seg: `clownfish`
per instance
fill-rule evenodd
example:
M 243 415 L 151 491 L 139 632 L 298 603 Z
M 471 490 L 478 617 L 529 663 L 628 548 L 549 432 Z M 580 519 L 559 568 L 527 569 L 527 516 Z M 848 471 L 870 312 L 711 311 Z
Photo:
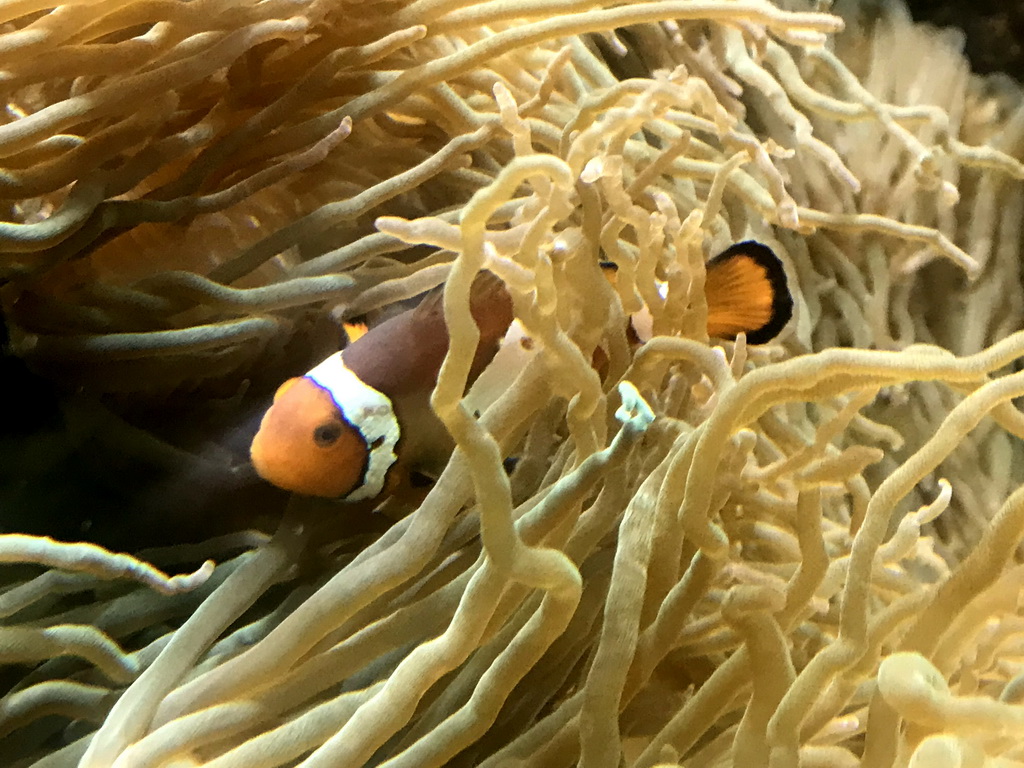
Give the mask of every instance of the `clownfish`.
M 404 473 L 417 468 L 439 473 L 453 450 L 451 439 L 428 402 L 450 342 L 443 315 L 441 290 L 434 290 L 417 305 L 372 328 L 345 325 L 351 342 L 300 377 L 289 379 L 277 391 L 252 442 L 249 455 L 259 476 L 286 491 L 353 502 L 382 498 L 396 488 Z M 720 338 L 732 338 L 744 331 L 750 344 L 764 343 L 779 333 L 791 317 L 793 305 L 782 264 L 769 248 L 752 240 L 734 245 L 708 262 L 705 285 L 708 307 L 708 334 Z M 502 282 L 491 273 L 481 272 L 472 286 L 471 312 L 481 334 L 467 386 L 472 384 L 494 358 L 507 334 L 514 335 L 512 301 Z M 518 333 L 516 345 L 530 341 Z

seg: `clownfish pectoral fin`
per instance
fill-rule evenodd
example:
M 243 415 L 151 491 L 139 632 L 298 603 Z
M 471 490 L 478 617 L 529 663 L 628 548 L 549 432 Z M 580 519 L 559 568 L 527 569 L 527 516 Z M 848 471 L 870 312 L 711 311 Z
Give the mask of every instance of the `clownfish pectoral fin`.
M 504 335 L 513 319 L 512 301 L 503 282 L 493 273 L 483 269 L 477 274 L 471 287 L 470 304 L 471 312 L 481 333 L 481 340 L 486 343 L 499 339 Z M 417 326 L 426 324 L 432 326 L 439 322 L 443 323 L 443 309 L 444 285 L 427 293 L 414 310 L 413 318 Z
M 763 344 L 774 338 L 783 328 L 792 316 L 793 302 L 782 263 L 770 248 L 755 241 L 746 241 L 733 245 L 706 264 L 705 291 L 708 309 L 707 332 L 712 337 L 731 339 L 745 331 L 749 344 Z

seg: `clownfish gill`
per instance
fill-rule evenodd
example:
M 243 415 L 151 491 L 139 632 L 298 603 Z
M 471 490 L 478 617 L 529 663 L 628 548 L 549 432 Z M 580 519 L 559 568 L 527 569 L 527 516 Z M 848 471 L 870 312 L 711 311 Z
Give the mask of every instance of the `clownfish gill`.
M 389 496 L 405 477 L 422 471 L 426 477 L 439 475 L 452 451 L 452 441 L 428 402 L 450 342 L 442 310 L 442 289 L 429 293 L 419 304 L 369 329 L 359 323 L 344 326 L 351 342 L 300 377 L 290 379 L 279 387 L 251 445 L 250 454 L 257 473 L 271 484 L 296 493 L 355 502 Z M 774 338 L 791 318 L 793 306 L 782 264 L 769 248 L 752 240 L 734 245 L 708 262 L 705 283 L 708 311 L 708 334 L 718 338 L 732 338 L 744 331 L 750 344 L 764 343 Z M 509 370 L 521 368 L 534 347 L 519 325 L 513 326 L 512 302 L 502 282 L 490 272 L 481 272 L 472 286 L 471 311 L 481 333 L 467 385 L 472 385 L 499 351 L 520 354 L 495 374 L 507 387 Z M 614 280 L 614 264 L 604 264 L 606 274 Z M 629 332 L 637 334 L 635 315 Z M 501 347 L 506 334 L 515 339 Z

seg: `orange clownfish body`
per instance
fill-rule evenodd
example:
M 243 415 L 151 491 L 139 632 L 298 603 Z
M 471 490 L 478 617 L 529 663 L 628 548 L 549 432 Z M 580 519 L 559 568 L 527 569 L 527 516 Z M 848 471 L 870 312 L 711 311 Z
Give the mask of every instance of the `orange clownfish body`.
M 428 465 L 440 470 L 451 451 L 451 440 L 428 403 L 449 343 L 439 291 L 432 292 L 417 306 L 370 329 L 350 330 L 351 343 L 341 352 L 335 353 L 301 377 L 288 380 L 278 390 L 251 445 L 251 458 L 259 475 L 275 485 L 297 493 L 353 501 L 376 499 L 395 487 L 401 470 Z M 734 245 L 708 262 L 705 282 L 709 336 L 729 339 L 744 331 L 750 344 L 764 343 L 779 333 L 792 315 L 792 302 L 781 263 L 770 249 L 752 240 Z M 474 282 L 471 309 L 480 331 L 480 341 L 470 374 L 470 385 L 494 357 L 513 320 L 511 299 L 501 281 L 486 271 Z M 636 335 L 635 317 L 629 333 Z M 601 364 L 595 351 L 595 368 Z

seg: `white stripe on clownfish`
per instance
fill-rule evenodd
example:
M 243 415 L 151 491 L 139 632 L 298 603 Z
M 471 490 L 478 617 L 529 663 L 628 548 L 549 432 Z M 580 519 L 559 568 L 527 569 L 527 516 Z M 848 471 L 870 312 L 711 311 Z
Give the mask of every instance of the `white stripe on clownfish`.
M 367 449 L 366 467 L 362 483 L 343 498 L 347 501 L 356 501 L 376 497 L 383 490 L 388 472 L 397 460 L 395 449 L 401 435 L 401 429 L 391 401 L 387 396 L 368 385 L 346 366 L 341 352 L 337 352 L 327 358 L 307 373 L 306 377 L 328 392 L 345 420 L 359 431 Z

